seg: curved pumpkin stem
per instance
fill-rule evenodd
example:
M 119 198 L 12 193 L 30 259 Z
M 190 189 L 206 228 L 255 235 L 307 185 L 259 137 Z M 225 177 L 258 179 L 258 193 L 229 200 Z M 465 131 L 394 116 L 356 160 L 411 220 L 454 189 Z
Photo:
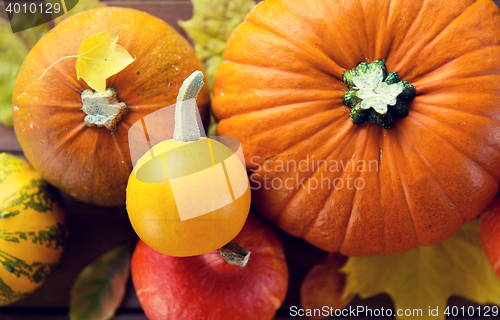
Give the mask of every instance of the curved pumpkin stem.
M 200 139 L 200 130 L 198 125 L 196 113 L 197 109 L 196 102 L 196 98 L 204 83 L 203 81 L 204 74 L 200 71 L 195 71 L 184 81 L 179 91 L 176 104 L 175 117 L 175 125 L 173 139 L 181 142 L 196 141 Z
M 250 256 L 250 251 L 238 244 L 233 242 L 229 242 L 229 243 L 219 249 L 221 257 L 229 264 L 233 265 L 244 266 L 248 263 Z

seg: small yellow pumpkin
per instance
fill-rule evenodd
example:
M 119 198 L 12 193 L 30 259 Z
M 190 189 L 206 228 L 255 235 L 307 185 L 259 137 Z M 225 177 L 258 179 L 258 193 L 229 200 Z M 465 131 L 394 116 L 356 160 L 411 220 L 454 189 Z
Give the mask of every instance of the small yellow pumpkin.
M 65 221 L 65 213 L 60 203 L 58 191 L 44 181 L 38 172 L 34 171 L 27 162 L 7 153 L 0 153 L 0 306 L 10 304 L 23 298 L 43 284 L 58 262 L 64 248 L 67 232 Z

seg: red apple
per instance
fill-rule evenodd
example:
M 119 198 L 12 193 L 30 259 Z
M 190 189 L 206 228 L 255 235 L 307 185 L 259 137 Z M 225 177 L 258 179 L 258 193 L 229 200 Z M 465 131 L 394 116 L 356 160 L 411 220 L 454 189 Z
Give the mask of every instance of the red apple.
M 255 214 L 250 214 L 245 225 L 233 242 L 239 244 L 251 252 L 248 262 L 244 266 L 227 264 L 232 259 L 222 258 L 219 250 L 192 257 L 174 257 L 161 254 L 149 247 L 140 239 L 133 254 L 131 263 L 132 279 L 141 305 L 147 317 L 151 320 L 162 320 L 169 319 L 182 320 L 205 319 L 218 320 L 235 319 L 246 320 L 253 319 L 260 320 L 273 319 L 277 309 L 281 306 L 286 294 L 288 283 L 288 270 L 282 246 L 270 225 Z

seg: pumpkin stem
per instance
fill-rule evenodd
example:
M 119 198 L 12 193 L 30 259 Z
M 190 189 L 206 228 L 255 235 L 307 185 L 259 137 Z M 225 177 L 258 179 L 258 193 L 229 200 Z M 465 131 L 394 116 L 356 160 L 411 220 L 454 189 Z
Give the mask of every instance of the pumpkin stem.
M 129 107 L 124 102 L 120 102 L 117 98 L 117 93 L 115 89 L 111 88 L 107 88 L 104 94 L 90 90 L 84 90 L 81 95 L 83 105 L 82 109 L 87 115 L 84 119 L 84 123 L 89 127 L 105 127 L 111 131 L 115 130 L 119 122 L 124 114 L 128 113 Z
M 233 242 L 229 242 L 229 243 L 219 249 L 221 257 L 229 264 L 236 265 L 244 267 L 248 263 L 250 256 L 250 251 L 246 249 L 242 246 L 238 244 Z
M 357 66 L 355 70 L 348 70 L 343 75 L 343 82 L 346 83 L 349 89 L 343 97 L 344 104 L 351 108 L 351 119 L 354 124 L 361 124 L 367 121 L 373 124 L 377 124 L 385 129 L 391 128 L 396 118 L 406 117 L 408 114 L 408 104 L 416 93 L 415 87 L 407 81 L 402 81 L 397 73 L 394 72 L 388 73 L 385 64 L 382 60 L 376 60 L 370 64 L 362 62 Z
M 204 74 L 200 71 L 195 71 L 184 81 L 179 91 L 176 104 L 175 117 L 175 125 L 173 139 L 181 142 L 196 141 L 200 139 L 200 131 L 197 120 L 197 113 L 196 98 L 204 83 L 203 80 Z

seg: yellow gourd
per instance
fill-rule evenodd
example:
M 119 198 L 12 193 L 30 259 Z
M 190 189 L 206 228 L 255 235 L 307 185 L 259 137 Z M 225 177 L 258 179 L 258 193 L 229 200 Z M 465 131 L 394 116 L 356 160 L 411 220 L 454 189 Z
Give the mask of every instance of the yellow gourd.
M 27 162 L 23 160 L 6 153 L 0 153 L 0 306 L 10 304 L 23 298 L 43 284 L 58 262 L 64 247 L 67 234 L 65 223 L 65 213 L 59 202 L 59 195 L 57 191 L 43 180 L 39 173 L 34 171 Z
M 127 188 L 127 211 L 132 225 L 139 237 L 149 246 L 159 252 L 167 255 L 181 257 L 199 255 L 220 248 L 236 237 L 245 223 L 250 207 L 250 186 L 244 165 L 234 151 L 217 140 L 200 136 L 200 131 L 195 121 L 196 109 L 195 98 L 203 84 L 203 73 L 196 71 L 184 81 L 177 99 L 173 139 L 163 141 L 154 146 L 139 159 L 130 176 Z

